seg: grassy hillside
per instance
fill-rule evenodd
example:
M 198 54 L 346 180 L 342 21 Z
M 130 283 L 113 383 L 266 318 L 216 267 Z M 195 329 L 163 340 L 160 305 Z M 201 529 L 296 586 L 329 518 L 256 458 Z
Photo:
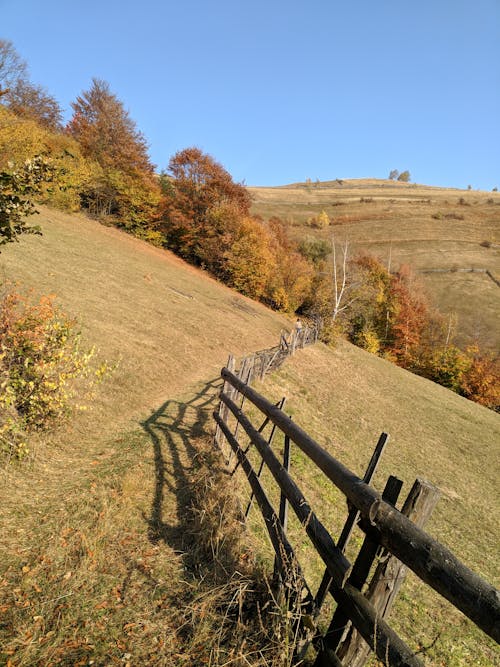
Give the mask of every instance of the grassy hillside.
M 266 557 L 266 543 L 240 533 L 229 496 L 234 488 L 204 444 L 212 431 L 210 413 L 217 397 L 219 372 L 229 352 L 239 355 L 275 344 L 281 328 L 289 321 L 223 286 L 169 254 L 80 216 L 69 216 L 46 209 L 39 218 L 45 234 L 2 249 L 0 264 L 2 279 L 19 280 L 43 293 L 56 292 L 59 303 L 81 322 L 85 343 L 98 346 L 100 356 L 120 363 L 114 375 L 102 386 L 96 406 L 56 432 L 38 438 L 34 457 L 20 466 L 3 468 L 0 498 L 0 662 L 13 666 L 111 664 L 183 666 L 203 664 L 285 665 L 287 656 L 273 634 L 253 636 L 249 630 L 259 619 L 254 602 L 260 585 L 253 567 Z M 320 346 L 301 352 L 262 388 L 268 396 L 288 396 L 288 407 L 295 419 L 345 463 L 361 473 L 381 430 L 391 433 L 391 443 L 376 483 L 379 489 L 389 471 L 410 482 L 420 474 L 442 487 L 444 495 L 431 524 L 431 531 L 480 573 L 493 581 L 497 525 L 495 517 L 499 416 L 345 343 L 330 351 Z M 398 621 L 404 631 L 415 622 L 415 641 L 432 642 L 442 626 L 444 635 L 430 654 L 429 664 L 488 665 L 496 658 L 490 643 L 467 625 L 448 631 L 449 606 L 431 600 L 437 621 L 424 628 L 422 598 L 403 596 Z M 295 451 L 293 465 L 305 478 L 312 501 L 322 499 L 328 525 L 338 526 L 344 517 L 344 504 L 331 510 L 329 489 L 319 477 L 310 474 Z M 245 625 L 236 623 L 238 609 L 247 609 Z
M 500 194 L 433 187 L 379 180 L 361 179 L 320 183 L 316 185 L 298 184 L 273 188 L 250 188 L 254 200 L 253 211 L 266 218 L 276 215 L 287 221 L 291 234 L 298 240 L 308 236 L 330 239 L 333 232 L 338 240 L 348 239 L 353 252 L 368 251 L 380 257 L 385 263 L 397 268 L 402 263 L 409 263 L 421 273 L 429 293 L 443 313 L 457 313 L 457 339 L 462 345 L 478 338 L 482 345 L 497 351 L 500 347 L 498 320 L 500 313 L 500 289 L 486 271 L 499 281 L 500 277 Z M 322 211 L 327 212 L 333 224 L 325 230 L 312 229 L 305 224 L 308 218 Z
M 374 480 L 374 486 L 381 492 L 388 476 L 392 473 L 404 481 L 402 500 L 406 496 L 416 478 L 424 478 L 440 488 L 442 496 L 427 527 L 429 533 L 448 546 L 464 563 L 496 585 L 500 583 L 497 558 L 500 521 L 494 509 L 498 504 L 500 419 L 497 414 L 462 398 L 443 388 L 343 342 L 333 350 L 319 344 L 296 355 L 260 388 L 272 401 L 287 396 L 286 411 L 333 455 L 362 477 L 381 431 L 389 432 L 390 440 Z M 437 642 L 428 653 L 426 665 L 493 665 L 500 659 L 498 648 L 444 600 L 420 584 L 415 576 L 406 583 L 391 620 L 415 649 Z M 322 474 L 310 465 L 296 446 L 292 454 L 292 472 L 301 483 L 312 506 L 334 535 L 339 535 L 345 516 L 345 501 Z M 323 570 L 318 558 L 313 556 L 303 532 L 294 522 L 295 543 L 311 580 L 318 584 Z M 354 541 L 359 546 L 360 532 Z
M 290 324 L 287 319 L 221 285 L 204 272 L 190 266 L 170 253 L 155 248 L 111 227 L 105 227 L 83 216 L 69 215 L 49 209 L 44 209 L 35 221 L 42 226 L 43 236 L 24 237 L 20 243 L 3 247 L 0 256 L 0 281 L 18 282 L 26 287 L 34 287 L 37 293 L 55 293 L 59 304 L 81 324 L 85 344 L 96 345 L 100 356 L 119 365 L 113 379 L 113 393 L 101 396 L 103 419 L 121 423 L 139 415 L 193 383 L 214 375 L 225 361 L 229 350 L 241 354 L 275 344 L 281 328 Z

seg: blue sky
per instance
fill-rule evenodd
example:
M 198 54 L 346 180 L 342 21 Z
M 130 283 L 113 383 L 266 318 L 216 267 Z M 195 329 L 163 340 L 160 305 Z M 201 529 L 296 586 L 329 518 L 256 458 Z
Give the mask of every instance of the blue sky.
M 32 81 L 49 89 L 70 116 L 70 102 L 91 84 L 92 76 L 107 80 L 149 142 L 152 160 L 161 170 L 176 151 L 194 144 L 215 157 L 236 179 L 251 185 L 275 185 L 304 180 L 369 177 L 386 178 L 391 169 L 408 170 L 416 183 L 490 190 L 500 184 L 500 0 L 421 0 L 412 3 L 389 0 L 306 0 L 257 0 L 242 2 L 235 0 L 98 0 L 0 0 L 0 38 L 10 39 L 28 64 Z

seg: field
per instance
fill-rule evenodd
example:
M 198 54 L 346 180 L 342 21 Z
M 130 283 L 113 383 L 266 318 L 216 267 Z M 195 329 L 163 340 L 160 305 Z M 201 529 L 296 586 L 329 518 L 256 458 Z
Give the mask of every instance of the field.
M 291 234 L 297 241 L 309 236 L 330 241 L 333 234 L 337 241 L 349 241 L 352 256 L 359 252 L 371 252 L 393 269 L 404 263 L 411 264 L 421 275 L 428 295 L 444 314 L 456 321 L 456 339 L 461 345 L 476 342 L 496 352 L 500 347 L 500 330 L 498 323 L 500 312 L 500 194 L 439 188 L 394 182 L 361 179 L 320 183 L 316 185 L 298 184 L 274 188 L 250 188 L 253 198 L 253 212 L 267 219 L 275 214 L 286 221 Z M 331 226 L 322 230 L 312 228 L 305 222 L 323 209 L 331 219 Z
M 230 352 L 238 356 L 276 344 L 281 328 L 289 328 L 291 321 L 230 290 L 171 255 L 93 221 L 44 209 L 39 219 L 45 234 L 2 249 L 0 264 L 2 280 L 19 281 L 41 293 L 57 293 L 57 302 L 80 321 L 85 345 L 98 347 L 97 356 L 119 364 L 115 372 L 102 386 L 95 406 L 52 433 L 33 439 L 31 457 L 20 465 L 3 466 L 0 505 L 0 663 L 10 667 L 62 665 L 285 665 L 288 653 L 260 621 L 258 602 L 269 549 L 252 513 L 252 533 L 239 523 L 235 494 L 247 492 L 244 485 L 221 472 L 221 461 L 211 449 L 211 414 L 220 385 L 218 375 Z M 389 471 L 409 483 L 423 475 L 442 489 L 443 495 L 430 525 L 431 532 L 486 578 L 498 584 L 495 560 L 499 520 L 492 508 L 497 505 L 499 419 L 498 415 L 347 344 L 341 342 L 333 351 L 319 345 L 301 352 L 259 389 L 272 398 L 288 397 L 287 411 L 331 452 L 358 473 L 362 471 L 381 430 L 389 431 L 392 440 L 375 484 L 379 489 Z M 490 642 L 439 599 L 422 597 L 416 582 L 410 582 L 397 609 L 396 624 L 416 643 L 435 644 L 426 658 L 429 665 L 492 665 L 499 656 Z M 322 479 L 309 471 L 295 452 L 292 467 L 301 475 L 313 503 L 319 502 L 329 526 L 338 527 L 346 514 Z M 312 578 L 321 575 L 311 558 Z M 237 610 L 246 614 L 243 624 Z
M 499 474 L 498 447 L 500 440 L 500 422 L 496 414 L 374 356 L 341 341 L 333 350 L 319 344 L 297 354 L 258 388 L 273 402 L 286 395 L 286 412 L 328 451 L 361 477 L 381 432 L 387 432 L 390 439 L 373 483 L 380 493 L 390 473 L 404 480 L 403 500 L 416 478 L 428 480 L 439 488 L 442 495 L 427 527 L 429 533 L 452 549 L 463 562 L 495 585 L 499 584 L 497 555 L 499 523 L 497 514 L 490 509 L 498 503 L 497 482 Z M 425 654 L 426 665 L 493 665 L 500 659 L 497 648 L 445 601 L 412 576 L 405 585 L 390 621 L 415 650 L 433 645 Z M 312 507 L 335 536 L 339 534 L 346 516 L 345 499 L 320 472 L 309 463 L 298 447 L 293 447 L 291 469 Z M 302 528 L 291 519 L 292 543 L 300 555 L 299 559 L 315 591 L 323 572 L 319 558 L 314 553 Z M 274 488 L 268 476 L 264 481 L 266 489 Z M 354 539 L 354 545 L 360 546 L 361 532 Z M 274 448 L 279 451 L 283 444 L 277 441 Z

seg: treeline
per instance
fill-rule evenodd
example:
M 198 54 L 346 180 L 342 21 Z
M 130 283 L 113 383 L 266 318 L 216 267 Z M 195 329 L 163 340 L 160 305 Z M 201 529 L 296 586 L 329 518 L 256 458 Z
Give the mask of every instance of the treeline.
M 410 267 L 405 264 L 392 273 L 378 258 L 368 255 L 359 255 L 349 260 L 348 245 L 332 243 L 333 262 L 321 261 L 322 271 L 318 273 L 311 310 L 325 325 L 325 333 L 331 337 L 342 335 L 361 348 L 378 355 L 414 373 L 427 378 L 489 408 L 498 410 L 500 406 L 500 368 L 498 358 L 489 352 L 483 352 L 474 344 L 462 349 L 454 343 L 456 320 L 452 317 L 444 317 L 429 301 L 421 283 Z
M 278 217 L 267 220 L 251 215 L 251 198 L 245 186 L 234 182 L 230 174 L 213 158 L 194 146 L 180 151 L 170 158 L 167 169 L 159 175 L 148 155 L 147 141 L 107 83 L 98 79 L 72 103 L 72 117 L 64 127 L 61 122 L 62 112 L 54 97 L 28 81 L 27 70 L 10 42 L 0 39 L 0 170 L 4 184 L 24 182 L 42 159 L 47 183 L 38 189 L 41 202 L 70 211 L 84 210 L 90 215 L 123 228 L 129 232 L 160 247 L 170 248 L 188 261 L 207 270 L 228 285 L 279 310 L 300 313 L 322 322 L 325 341 L 341 334 L 358 345 L 494 409 L 500 404 L 498 363 L 491 355 L 483 354 L 476 348 L 461 350 L 453 344 L 451 330 L 442 317 L 430 308 L 415 278 L 407 267 L 391 274 L 375 257 L 349 258 L 348 247 L 309 238 L 298 244 L 289 238 L 285 225 Z M 0 233 L 4 236 L 14 212 L 5 205 L 0 213 Z

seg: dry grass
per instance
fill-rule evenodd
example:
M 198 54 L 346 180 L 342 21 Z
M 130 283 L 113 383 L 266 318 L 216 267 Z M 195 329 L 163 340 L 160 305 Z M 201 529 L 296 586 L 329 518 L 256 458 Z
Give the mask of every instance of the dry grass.
M 101 394 L 99 411 L 92 416 L 97 432 L 130 426 L 149 409 L 193 383 L 217 375 L 230 350 L 239 355 L 275 344 L 282 326 L 288 326 L 287 319 L 238 294 L 212 279 L 204 272 L 191 267 L 170 253 L 155 248 L 113 228 L 105 227 L 82 216 L 68 215 L 47 209 L 36 220 L 42 227 L 44 236 L 23 238 L 21 242 L 3 248 L 0 257 L 0 280 L 17 281 L 42 293 L 56 293 L 58 303 L 81 323 L 85 342 L 97 346 L 100 356 L 120 364 L 113 378 L 113 391 Z M 85 437 L 93 427 L 89 420 L 83 419 L 77 437 Z
M 459 268 L 488 270 L 496 277 L 500 276 L 500 194 L 427 187 L 419 185 L 362 179 L 355 181 L 345 180 L 342 186 L 335 182 L 307 186 L 302 184 L 280 188 L 250 188 L 254 198 L 253 210 L 266 218 L 277 215 L 288 221 L 291 234 L 297 239 L 313 236 L 330 240 L 333 231 L 337 239 L 349 239 L 353 253 L 360 251 L 373 253 L 394 267 L 407 262 L 420 271 L 436 269 L 450 271 L 443 274 L 424 273 L 423 279 L 440 309 L 445 313 L 457 313 L 457 341 L 462 344 L 469 343 L 479 335 L 480 344 L 496 351 L 500 348 L 498 287 L 486 273 L 474 274 L 456 273 Z M 325 209 L 334 225 L 324 231 L 305 227 L 306 219 Z M 468 280 L 465 294 L 461 293 L 464 280 Z
M 390 433 L 390 440 L 373 484 L 381 491 L 389 474 L 394 474 L 405 482 L 403 496 L 408 492 L 415 478 L 427 479 L 439 487 L 443 494 L 428 526 L 429 532 L 448 546 L 467 565 L 496 586 L 499 582 L 497 564 L 499 521 L 496 513 L 499 466 L 500 419 L 497 414 L 468 401 L 439 386 L 411 374 L 341 341 L 334 351 L 319 345 L 307 349 L 294 357 L 260 389 L 272 400 L 287 396 L 286 411 L 340 461 L 361 477 L 381 431 Z M 416 651 L 429 645 L 440 635 L 434 646 L 426 652 L 426 665 L 489 666 L 499 660 L 498 647 L 445 601 L 412 576 L 405 585 L 392 618 L 393 625 Z M 310 464 L 298 448 L 293 447 L 291 470 L 313 508 L 334 536 L 338 536 L 347 512 L 343 496 L 333 488 L 324 475 Z M 289 525 L 293 542 L 314 591 L 322 576 L 323 567 L 312 551 L 302 528 L 293 519 Z M 255 510 L 252 517 L 257 533 L 262 536 L 262 526 Z M 360 544 L 361 535 L 357 534 L 353 540 L 351 557 Z M 272 487 L 268 476 L 263 478 L 267 489 Z M 278 439 L 274 447 L 278 452 L 283 444 Z
M 37 665 L 162 665 L 176 667 L 191 665 L 251 665 L 257 667 L 285 667 L 290 665 L 292 646 L 284 650 L 288 619 L 274 599 L 245 533 L 234 484 L 223 468 L 206 430 L 214 402 L 214 384 L 208 383 L 177 399 L 170 399 L 143 422 L 143 429 L 102 443 L 91 451 L 93 461 L 74 454 L 72 447 L 59 448 L 59 460 L 39 461 L 29 470 L 6 469 L 3 473 L 3 487 L 10 489 L 3 502 L 2 571 L 0 578 L 0 646 L 5 663 L 16 667 Z
M 268 543 L 261 526 L 254 538 L 242 531 L 240 509 L 232 503 L 234 487 L 206 445 L 218 382 L 216 378 L 230 351 L 238 355 L 274 344 L 286 319 L 231 291 L 172 256 L 84 218 L 45 210 L 40 218 L 45 235 L 2 250 L 0 266 L 4 276 L 58 295 L 59 303 L 82 322 L 85 340 L 110 361 L 122 360 L 109 385 L 103 385 L 96 408 L 34 444 L 34 456 L 21 466 L 3 468 L 0 504 L 0 660 L 12 667 L 62 665 L 246 665 L 282 667 L 289 664 L 293 645 L 289 635 L 293 623 L 270 593 L 263 573 L 271 570 Z M 496 475 L 493 436 L 498 433 L 498 416 L 346 344 L 331 352 L 319 347 L 300 353 L 263 389 L 266 393 L 290 398 L 286 408 L 340 459 L 361 473 L 381 429 L 390 431 L 392 438 L 384 469 L 410 480 L 420 473 L 444 487 L 446 494 L 431 528 L 467 562 L 490 579 L 494 577 L 492 557 L 498 527 L 491 509 Z M 433 663 L 486 665 L 493 655 L 490 644 L 466 625 L 458 646 L 452 628 L 434 649 Z M 303 475 L 312 502 L 321 504 L 320 514 L 335 531 L 345 515 L 343 501 L 339 504 L 321 476 L 311 474 L 299 452 L 293 452 L 293 469 Z M 398 620 L 403 632 L 415 622 L 415 641 L 433 639 L 433 628 L 424 629 L 424 602 L 410 590 L 401 603 Z M 433 601 L 437 624 L 451 612 Z M 307 568 L 316 582 L 322 572 L 311 557 Z M 305 547 L 305 541 L 292 521 L 292 529 Z M 251 513 L 251 525 L 259 526 L 256 511 Z

